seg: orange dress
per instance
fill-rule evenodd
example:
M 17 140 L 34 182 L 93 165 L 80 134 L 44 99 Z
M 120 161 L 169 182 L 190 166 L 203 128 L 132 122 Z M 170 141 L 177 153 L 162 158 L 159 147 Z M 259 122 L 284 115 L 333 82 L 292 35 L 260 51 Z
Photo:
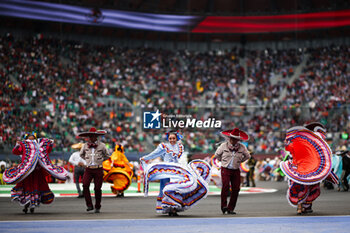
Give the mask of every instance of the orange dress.
M 133 165 L 129 163 L 129 162 L 124 153 L 124 148 L 120 145 L 116 145 L 115 150 L 108 160 L 103 161 L 104 176 L 103 180 L 112 184 L 111 188 L 112 192 L 118 195 L 122 193 L 127 190 L 132 182 L 133 172 Z

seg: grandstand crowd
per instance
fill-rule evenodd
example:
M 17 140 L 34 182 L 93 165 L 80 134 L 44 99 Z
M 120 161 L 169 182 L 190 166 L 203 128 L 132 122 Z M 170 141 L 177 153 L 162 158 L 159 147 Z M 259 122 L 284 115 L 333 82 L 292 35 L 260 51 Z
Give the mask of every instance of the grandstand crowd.
M 350 134 L 350 46 L 331 46 L 326 47 L 279 50 L 270 49 L 241 51 L 238 47 L 228 51 L 194 52 L 147 48 L 123 48 L 111 45 L 102 46 L 73 41 L 34 37 L 22 39 L 8 34 L 0 37 L 0 120 L 0 150 L 11 149 L 24 132 L 34 129 L 42 136 L 55 139 L 55 151 L 69 151 L 71 145 L 77 141 L 76 135 L 92 126 L 107 130 L 109 135 L 102 139 L 111 144 L 117 142 L 124 145 L 126 152 L 147 152 L 150 143 L 162 140 L 163 130 L 142 130 L 142 111 L 147 110 L 157 110 L 169 114 L 189 114 L 196 118 L 205 120 L 212 116 L 223 122 L 223 128 L 238 127 L 250 133 L 249 149 L 257 153 L 266 153 L 277 152 L 283 145 L 286 128 L 312 121 L 319 121 L 325 125 L 329 133 L 329 140 L 337 141 L 336 146 L 345 146 L 350 150 L 350 144 L 346 137 L 340 138 L 339 134 Z M 185 147 L 190 152 L 210 153 L 215 151 L 217 143 L 223 140 L 219 135 L 219 129 L 182 129 Z

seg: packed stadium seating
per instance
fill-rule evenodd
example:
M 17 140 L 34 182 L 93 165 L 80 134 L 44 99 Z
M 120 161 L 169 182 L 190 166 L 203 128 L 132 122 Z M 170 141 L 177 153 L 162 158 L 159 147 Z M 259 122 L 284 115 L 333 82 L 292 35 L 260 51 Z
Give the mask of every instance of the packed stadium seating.
M 239 48 L 235 48 L 229 51 L 215 50 L 206 52 L 182 51 L 147 48 L 128 48 L 111 45 L 99 46 L 76 41 L 63 40 L 46 37 L 16 38 L 10 34 L 0 36 L 0 109 L 0 135 L 1 139 L 0 146 L 2 150 L 10 150 L 25 131 L 36 130 L 40 135 L 55 139 L 55 151 L 69 151 L 71 144 L 77 141 L 76 134 L 93 126 L 106 130 L 110 133 L 103 140 L 110 144 L 119 142 L 123 144 L 127 152 L 147 152 L 153 148 L 153 143 L 160 140 L 164 131 L 142 130 L 142 111 L 147 110 L 156 110 L 168 114 L 189 114 L 199 119 L 213 117 L 223 121 L 223 128 L 239 127 L 249 132 L 251 136 L 249 143 L 250 149 L 260 153 L 269 153 L 278 151 L 283 145 L 284 133 L 287 128 L 313 121 L 321 121 L 329 131 L 329 138 L 341 145 L 350 146 L 346 138 L 340 139 L 341 133 L 350 133 L 350 97 L 349 46 L 331 45 L 327 47 L 277 50 L 272 49 L 258 50 L 246 50 L 243 56 Z M 216 143 L 220 142 L 219 129 L 183 129 L 185 147 L 191 152 L 211 153 L 215 151 Z

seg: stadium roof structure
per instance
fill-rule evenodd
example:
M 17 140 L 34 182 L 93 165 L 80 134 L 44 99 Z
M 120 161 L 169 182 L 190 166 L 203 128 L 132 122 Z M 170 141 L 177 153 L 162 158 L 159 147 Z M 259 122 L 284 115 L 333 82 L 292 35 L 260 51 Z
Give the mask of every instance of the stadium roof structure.
M 0 15 L 2 16 L 63 23 L 85 25 L 100 27 L 121 28 L 133 30 L 141 30 L 165 32 L 173 32 L 197 34 L 199 33 L 216 34 L 239 34 L 262 33 L 272 33 L 301 31 L 347 27 L 350 25 L 350 9 L 307 13 L 264 15 L 244 16 L 221 16 L 170 14 L 160 14 L 117 10 L 83 6 L 79 6 L 46 2 L 22 0 L 0 0 Z
M 237 16 L 252 15 L 269 15 L 280 14 L 303 13 L 349 9 L 350 5 L 350 1 L 338 0 L 263 0 L 179 0 L 78 0 L 38 0 L 44 2 L 83 6 L 122 10 L 136 12 L 166 14 L 173 14 L 223 16 L 233 15 Z

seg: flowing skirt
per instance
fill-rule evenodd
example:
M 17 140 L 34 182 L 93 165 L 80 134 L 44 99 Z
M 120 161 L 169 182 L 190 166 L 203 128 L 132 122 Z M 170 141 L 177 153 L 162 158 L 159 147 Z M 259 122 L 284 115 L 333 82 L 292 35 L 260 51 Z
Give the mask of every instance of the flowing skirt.
M 20 182 L 16 184 L 16 186 L 12 188 L 11 193 L 11 197 L 12 201 L 17 201 L 22 206 L 29 204 L 29 208 L 33 208 L 37 207 L 41 204 L 39 203 L 48 204 L 52 203 L 54 199 L 54 195 L 51 191 L 45 178 L 47 175 L 47 173 L 41 166 L 37 165 L 33 172 Z
M 287 194 L 287 198 L 291 206 L 295 207 L 299 204 L 301 204 L 306 208 L 310 206 L 314 200 L 316 200 L 320 194 L 321 190 L 320 188 L 320 184 L 306 185 L 297 183 L 291 180 L 289 182 L 289 188 Z

